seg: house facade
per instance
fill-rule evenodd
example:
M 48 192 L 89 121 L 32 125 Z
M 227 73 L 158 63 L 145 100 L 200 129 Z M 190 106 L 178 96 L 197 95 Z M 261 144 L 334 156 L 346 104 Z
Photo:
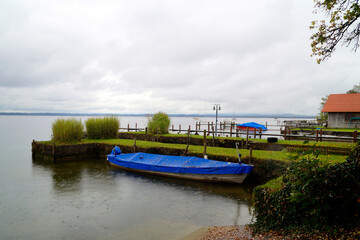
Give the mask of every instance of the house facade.
M 322 112 L 328 113 L 328 128 L 360 128 L 360 93 L 354 93 L 352 94 L 330 94 L 327 101 L 323 107 Z

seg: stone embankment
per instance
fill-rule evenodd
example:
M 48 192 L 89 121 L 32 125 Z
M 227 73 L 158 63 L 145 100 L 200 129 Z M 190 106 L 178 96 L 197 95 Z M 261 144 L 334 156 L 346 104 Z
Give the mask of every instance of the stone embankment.
M 51 163 L 56 163 L 76 161 L 80 161 L 88 159 L 94 159 L 95 158 L 105 160 L 107 154 L 109 154 L 115 145 L 103 143 L 86 143 L 80 144 L 58 145 L 51 143 L 47 143 L 32 141 L 32 150 L 33 158 Z M 247 182 L 258 183 L 262 183 L 282 175 L 287 167 L 289 163 L 285 161 L 281 161 L 266 159 L 268 160 L 252 158 L 242 158 L 243 162 L 252 164 L 255 166 L 253 172 L 246 178 Z M 133 146 L 117 145 L 122 149 L 122 153 L 142 152 L 167 155 L 175 155 L 179 156 L 184 154 L 184 150 L 182 149 L 159 147 L 136 147 L 136 150 Z M 230 162 L 238 162 L 237 158 L 233 157 L 209 154 L 208 157 L 214 160 Z M 203 157 L 201 153 L 197 154 L 191 154 L 198 157 Z

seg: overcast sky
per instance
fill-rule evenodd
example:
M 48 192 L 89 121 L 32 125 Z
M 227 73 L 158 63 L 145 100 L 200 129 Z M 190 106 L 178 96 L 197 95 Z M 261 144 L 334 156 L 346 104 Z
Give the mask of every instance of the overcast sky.
M 344 47 L 338 47 L 332 58 L 319 65 L 311 56 L 310 37 L 312 33 L 309 29 L 310 22 L 317 17 L 313 13 L 313 0 L 261 0 L 255 1 L 233 0 L 77 0 L 0 0 L 0 112 L 55 112 L 82 113 L 154 113 L 158 111 L 169 113 L 211 113 L 214 102 L 222 105 L 221 113 L 255 113 L 278 114 L 285 113 L 315 115 L 318 111 L 321 97 L 331 93 L 344 93 L 360 82 L 359 55 Z

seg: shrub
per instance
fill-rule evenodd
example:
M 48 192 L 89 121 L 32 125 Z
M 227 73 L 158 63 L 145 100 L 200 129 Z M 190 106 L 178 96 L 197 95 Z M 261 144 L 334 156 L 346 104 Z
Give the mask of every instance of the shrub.
M 90 118 L 85 122 L 88 138 L 93 139 L 117 138 L 118 136 L 118 131 L 120 124 L 119 120 L 117 117 L 111 116 L 110 117 L 96 118 Z
M 154 134 L 156 134 L 158 129 L 159 129 L 159 133 L 162 134 L 168 133 L 168 131 L 170 124 L 170 120 L 167 114 L 162 112 L 159 112 L 153 115 L 153 117 L 149 120 L 148 125 L 148 129 L 149 133 Z
M 52 124 L 53 140 L 54 141 L 67 142 L 80 141 L 83 136 L 83 133 L 84 127 L 80 120 L 79 120 L 73 118 L 69 119 L 58 119 Z
M 318 230 L 325 231 L 338 228 L 352 228 L 360 223 L 360 208 L 359 204 L 360 198 L 360 146 L 359 143 L 349 156 L 345 162 L 330 165 L 321 163 L 316 156 L 305 158 L 292 162 L 289 168 L 276 188 L 269 187 L 266 185 L 258 187 L 254 189 L 254 215 L 257 219 L 253 225 L 256 231 L 280 230 L 283 231 L 292 230 L 309 231 Z

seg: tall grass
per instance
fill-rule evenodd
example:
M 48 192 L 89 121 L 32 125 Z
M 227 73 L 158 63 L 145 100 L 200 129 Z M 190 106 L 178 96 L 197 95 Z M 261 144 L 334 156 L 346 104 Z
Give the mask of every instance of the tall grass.
M 68 142 L 80 141 L 83 136 L 83 133 L 84 127 L 80 120 L 78 120 L 74 118 L 69 118 L 71 119 L 58 119 L 52 124 L 53 140 L 53 141 Z
M 170 124 L 170 120 L 169 116 L 165 113 L 161 112 L 157 112 L 159 113 L 154 114 L 152 118 L 149 120 L 148 125 L 148 129 L 149 133 L 154 134 L 156 134 L 158 130 L 160 134 L 163 134 L 168 133 L 169 126 Z
M 118 131 L 120 124 L 119 120 L 117 117 L 111 116 L 110 117 L 96 118 L 90 118 L 85 122 L 88 138 L 93 139 L 98 139 L 117 138 L 118 136 Z

